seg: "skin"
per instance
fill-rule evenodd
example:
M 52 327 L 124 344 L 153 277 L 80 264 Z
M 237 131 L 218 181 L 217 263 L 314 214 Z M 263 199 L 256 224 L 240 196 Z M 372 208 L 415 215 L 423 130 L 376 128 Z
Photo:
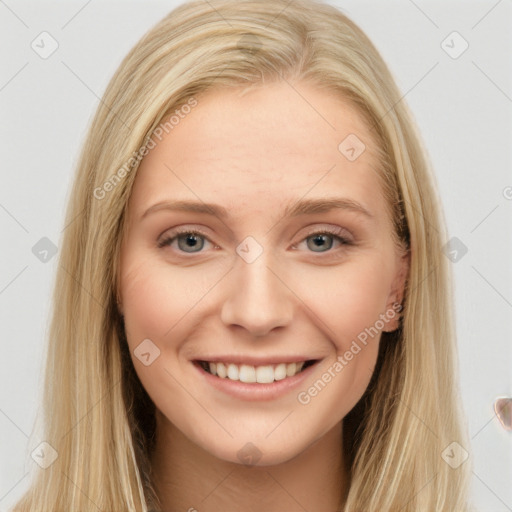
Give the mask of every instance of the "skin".
M 360 333 L 371 326 L 397 302 L 401 302 L 408 266 L 408 255 L 399 251 L 392 241 L 392 225 L 376 173 L 375 143 L 361 116 L 339 96 L 306 83 L 279 82 L 249 89 L 216 89 L 198 97 L 198 105 L 155 146 L 140 164 L 128 206 L 127 231 L 121 249 L 120 296 L 128 343 L 137 374 L 157 408 L 157 447 L 152 460 L 158 494 L 164 511 L 302 511 L 331 512 L 342 504 L 348 488 L 341 443 L 342 419 L 354 407 L 368 386 L 377 358 L 380 335 L 375 336 L 305 405 L 296 396 L 307 390 L 343 356 Z M 230 396 L 208 384 L 191 361 L 203 355 L 232 354 L 241 356 L 300 355 L 319 361 L 301 387 L 273 400 L 252 401 Z M 284 208 L 301 200 L 335 196 L 348 198 L 363 205 L 372 217 L 344 209 L 285 218 Z M 222 219 L 214 215 L 160 209 L 140 218 L 149 207 L 160 202 L 186 199 L 218 204 L 228 209 L 229 218 Z M 186 234 L 159 249 L 157 243 L 177 227 L 202 229 L 208 238 L 199 238 L 197 252 L 186 243 Z M 351 133 L 365 143 L 367 149 L 352 162 L 337 147 Z M 159 348 L 161 354 L 147 367 L 134 354 L 134 350 L 146 338 Z M 329 227 L 339 227 L 354 244 L 345 246 L 329 234 L 317 248 L 311 233 Z M 250 235 L 263 250 L 250 264 L 236 253 L 237 246 Z M 245 446 L 253 456 L 252 465 L 244 465 L 238 453 Z M 383 328 L 390 331 L 397 327 L 398 315 Z

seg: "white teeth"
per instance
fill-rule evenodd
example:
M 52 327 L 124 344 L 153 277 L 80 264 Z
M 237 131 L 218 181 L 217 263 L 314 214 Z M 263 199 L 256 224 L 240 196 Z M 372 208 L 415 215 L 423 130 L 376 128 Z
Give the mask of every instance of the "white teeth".
M 274 370 L 274 376 L 275 380 L 281 380 L 287 377 L 286 368 L 287 365 L 284 363 L 280 363 L 282 364 L 277 365 Z
M 216 367 L 217 375 L 222 378 L 225 378 L 227 375 L 226 369 L 223 363 L 217 363 Z
M 239 371 L 238 366 L 237 366 L 234 364 L 229 364 L 227 368 L 227 375 L 229 379 L 234 380 L 238 380 L 239 378 Z
M 294 376 L 301 371 L 305 363 L 304 361 L 299 363 L 280 363 L 276 365 L 271 365 L 255 366 L 243 364 L 239 365 L 231 363 L 213 362 L 208 363 L 209 372 L 221 378 L 227 378 L 234 381 L 240 381 L 246 383 L 270 383 Z
M 256 368 L 256 381 L 259 383 L 272 383 L 274 380 L 274 371 L 272 366 L 260 366 Z
M 241 365 L 240 367 L 239 376 L 239 380 L 242 382 L 248 383 L 252 383 L 256 382 L 256 371 L 254 366 L 245 365 Z
M 295 375 L 296 371 L 296 363 L 288 363 L 286 369 L 286 373 L 288 377 Z

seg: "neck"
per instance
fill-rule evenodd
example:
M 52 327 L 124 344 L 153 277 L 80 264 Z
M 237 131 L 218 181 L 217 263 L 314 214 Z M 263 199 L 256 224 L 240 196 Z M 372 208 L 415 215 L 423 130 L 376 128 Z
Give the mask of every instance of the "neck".
M 346 495 L 348 477 L 344 467 L 342 444 L 342 426 L 341 422 L 297 456 L 283 463 L 271 466 L 248 466 L 220 460 L 193 443 L 157 411 L 157 439 L 151 462 L 153 470 L 155 489 L 160 500 L 162 512 L 224 512 L 229 509 L 247 512 L 283 512 L 303 512 L 308 509 L 317 512 L 339 511 Z

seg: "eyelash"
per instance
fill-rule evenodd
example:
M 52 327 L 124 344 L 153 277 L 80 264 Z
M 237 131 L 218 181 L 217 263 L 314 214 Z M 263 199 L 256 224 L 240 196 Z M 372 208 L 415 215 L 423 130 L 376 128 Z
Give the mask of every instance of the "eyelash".
M 316 235 L 330 235 L 337 239 L 340 242 L 341 246 L 350 246 L 355 245 L 353 241 L 341 235 L 346 231 L 340 228 L 324 228 L 311 231 L 298 243 L 300 243 Z M 197 228 L 191 229 L 186 229 L 177 228 L 174 232 L 160 240 L 157 244 L 158 248 L 163 248 L 169 245 L 181 235 L 188 234 L 204 237 L 206 239 L 211 243 L 213 243 L 206 234 Z M 324 252 L 318 252 L 318 254 L 331 254 L 336 250 L 332 248 Z M 195 254 L 193 253 L 188 253 L 180 251 L 181 254 Z M 295 249 L 298 244 L 296 244 L 292 247 Z M 197 253 L 203 252 L 201 250 Z
M 176 239 L 181 235 L 186 234 L 198 235 L 203 237 L 210 241 L 208 236 L 203 232 L 197 229 L 182 229 L 178 228 L 173 232 L 169 235 L 168 235 L 158 242 L 158 248 L 162 248 L 169 245 Z

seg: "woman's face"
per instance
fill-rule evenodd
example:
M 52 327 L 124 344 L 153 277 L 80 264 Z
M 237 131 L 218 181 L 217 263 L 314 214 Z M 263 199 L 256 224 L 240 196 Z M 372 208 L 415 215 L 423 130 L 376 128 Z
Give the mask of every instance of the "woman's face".
M 140 164 L 128 208 L 128 229 L 121 251 L 120 296 L 128 343 L 137 374 L 157 408 L 161 428 L 177 428 L 191 441 L 214 456 L 228 461 L 273 464 L 292 459 L 340 423 L 365 392 L 375 366 L 381 330 L 396 329 L 398 316 L 393 304 L 401 300 L 407 264 L 392 242 L 392 226 L 375 170 L 374 144 L 371 133 L 357 112 L 337 96 L 304 83 L 274 83 L 248 91 L 217 89 L 197 98 L 197 104 L 175 122 Z

